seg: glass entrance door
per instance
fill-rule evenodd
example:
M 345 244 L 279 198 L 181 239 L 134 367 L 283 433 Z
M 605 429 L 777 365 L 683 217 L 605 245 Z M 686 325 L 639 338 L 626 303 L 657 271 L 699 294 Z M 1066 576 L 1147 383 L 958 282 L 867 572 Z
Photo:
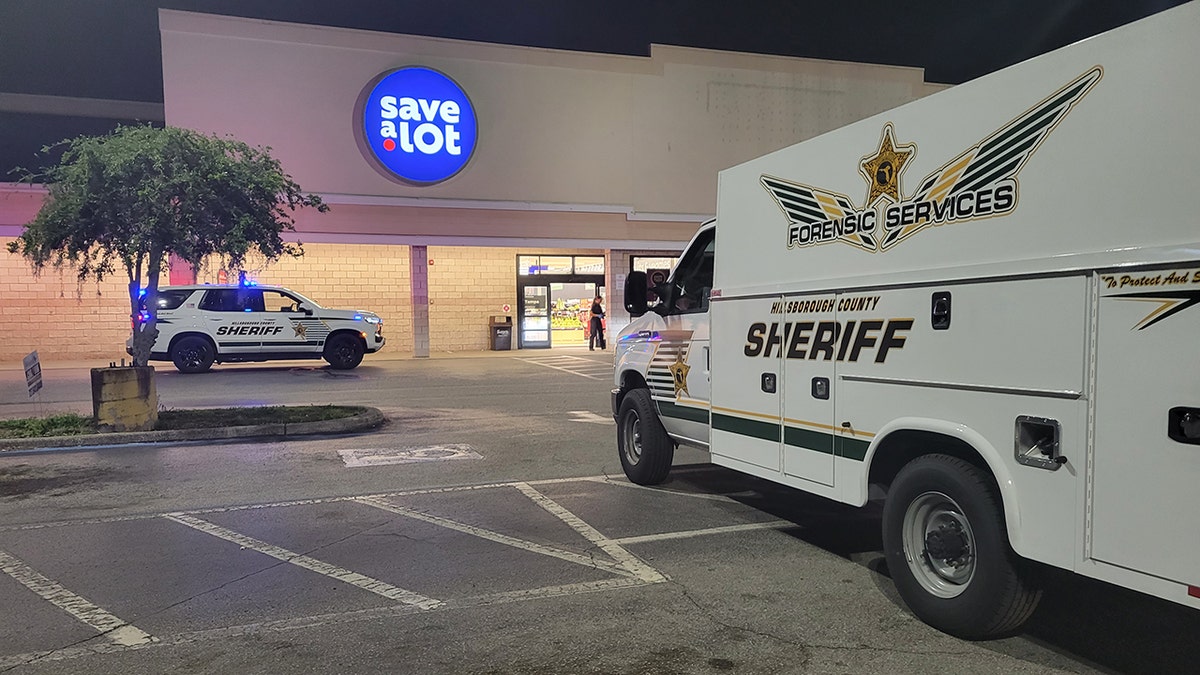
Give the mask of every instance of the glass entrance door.
M 602 287 L 590 282 L 575 282 L 571 283 L 551 283 L 551 303 L 552 309 L 551 318 L 552 344 L 557 347 L 571 345 L 580 346 L 587 344 L 590 327 L 591 307 L 594 298 Z
M 523 286 L 520 298 L 519 315 L 520 319 L 519 332 L 519 348 L 547 348 L 551 347 L 550 331 L 551 321 L 550 292 L 549 285 L 531 285 Z

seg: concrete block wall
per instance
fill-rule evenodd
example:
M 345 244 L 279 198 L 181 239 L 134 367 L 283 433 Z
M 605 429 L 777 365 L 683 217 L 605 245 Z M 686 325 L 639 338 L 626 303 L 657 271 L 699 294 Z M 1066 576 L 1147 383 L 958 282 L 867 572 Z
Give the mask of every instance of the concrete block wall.
M 516 349 L 517 301 L 516 265 L 517 255 L 603 255 L 602 251 L 588 249 L 502 248 L 430 246 L 428 252 L 433 264 L 429 266 L 431 352 L 485 351 L 490 349 L 489 318 L 494 315 L 509 315 L 515 327 L 511 346 Z M 503 308 L 507 303 L 509 309 L 506 313 Z
M 429 280 L 430 348 L 432 352 L 482 351 L 490 349 L 488 322 L 490 316 L 506 314 L 502 306 L 509 305 L 508 315 L 515 318 L 516 304 L 516 249 L 497 248 L 429 246 L 428 256 L 431 263 L 428 268 Z
M 304 254 L 301 258 L 283 257 L 274 263 L 259 270 L 253 270 L 248 274 L 260 283 L 288 287 L 326 307 L 374 311 L 384 319 L 384 334 L 388 341 L 384 352 L 412 353 L 412 309 L 409 278 L 409 247 L 401 245 L 382 245 L 307 243 L 303 245 Z M 216 283 L 219 266 L 211 263 L 198 272 L 197 283 Z M 236 276 L 231 274 L 230 281 L 236 281 Z
M 102 282 L 77 283 L 72 271 L 47 270 L 36 278 L 26 260 L 1 248 L 12 238 L 0 238 L 0 307 L 5 317 L 0 335 L 0 362 L 19 362 L 24 355 L 36 349 L 42 361 L 121 361 L 129 331 L 129 310 L 124 272 Z M 301 258 L 285 257 L 270 265 L 247 264 L 249 275 L 260 283 L 289 287 L 327 307 L 373 310 L 384 318 L 385 353 L 409 356 L 413 353 L 413 311 L 410 282 L 410 247 L 402 245 L 308 243 Z M 600 255 L 604 252 L 591 249 L 570 249 L 428 246 L 430 353 L 490 350 L 489 317 L 507 314 L 517 323 L 516 261 L 518 254 Z M 620 307 L 619 289 L 614 288 L 614 265 L 628 264 L 628 252 L 607 256 L 609 268 L 606 277 L 610 307 Z M 215 259 L 199 267 L 196 282 L 216 284 L 221 265 Z M 229 281 L 236 281 L 236 272 L 229 273 Z M 160 283 L 167 285 L 165 273 Z
M 6 247 L 13 237 L 0 237 L 0 313 L 3 317 L 0 333 L 0 361 L 20 363 L 24 355 L 36 350 L 44 366 L 63 361 L 86 360 L 108 362 L 126 358 L 125 341 L 130 333 L 130 309 L 126 275 L 122 269 L 102 282 L 90 281 L 79 283 L 73 271 L 48 268 L 36 276 L 25 258 L 7 251 Z

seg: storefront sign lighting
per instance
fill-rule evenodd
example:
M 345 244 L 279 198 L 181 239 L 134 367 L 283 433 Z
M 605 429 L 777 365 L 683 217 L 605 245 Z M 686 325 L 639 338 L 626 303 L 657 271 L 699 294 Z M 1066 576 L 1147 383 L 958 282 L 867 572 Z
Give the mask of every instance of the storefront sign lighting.
M 460 172 L 470 160 L 476 146 L 477 126 L 475 112 L 470 100 L 459 85 L 443 73 L 425 67 L 406 67 L 381 74 L 366 86 L 358 102 L 356 127 L 360 148 L 375 167 L 389 177 L 409 184 L 429 185 L 445 181 Z

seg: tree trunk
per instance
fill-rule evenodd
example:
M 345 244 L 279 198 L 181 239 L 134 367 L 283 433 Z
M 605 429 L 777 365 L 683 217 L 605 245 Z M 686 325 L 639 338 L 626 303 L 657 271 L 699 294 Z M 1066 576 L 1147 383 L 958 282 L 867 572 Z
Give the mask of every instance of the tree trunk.
M 131 273 L 129 291 L 131 302 L 131 313 L 132 343 L 131 349 L 132 365 L 141 367 L 148 366 L 151 353 L 159 333 L 157 326 L 157 305 L 154 300 L 157 290 L 159 275 L 156 266 L 161 267 L 162 254 L 155 255 L 151 253 L 147 270 L 147 287 L 145 293 L 145 311 L 142 310 L 142 290 L 140 286 L 140 268 L 137 274 Z

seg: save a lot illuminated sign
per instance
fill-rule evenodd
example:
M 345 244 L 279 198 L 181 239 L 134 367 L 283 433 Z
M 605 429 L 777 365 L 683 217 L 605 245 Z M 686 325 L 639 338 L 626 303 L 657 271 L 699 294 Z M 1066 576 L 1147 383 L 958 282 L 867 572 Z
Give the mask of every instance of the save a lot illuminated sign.
M 474 109 L 469 98 L 459 85 L 443 73 L 425 67 L 406 67 L 381 74 L 364 89 L 357 106 L 355 127 L 361 151 L 376 168 L 391 179 L 415 185 L 429 185 L 445 181 L 460 172 L 471 159 L 477 141 L 477 123 Z

